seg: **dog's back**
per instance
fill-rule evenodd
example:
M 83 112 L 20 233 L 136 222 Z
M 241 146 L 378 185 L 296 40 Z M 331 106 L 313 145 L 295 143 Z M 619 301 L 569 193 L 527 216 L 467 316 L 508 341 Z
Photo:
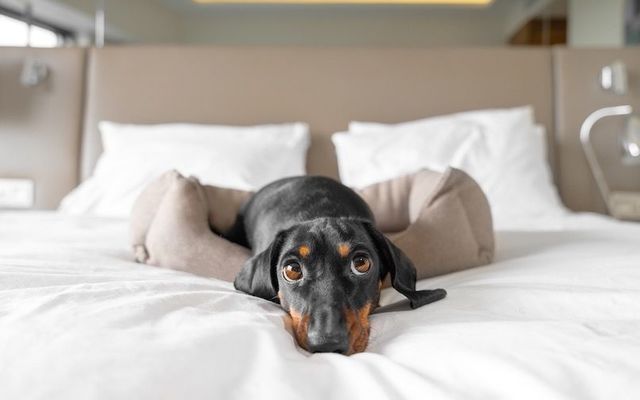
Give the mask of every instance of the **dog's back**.
M 330 178 L 317 176 L 302 176 L 281 179 L 264 187 L 252 196 L 250 200 L 243 206 L 238 217 L 237 225 L 242 225 L 244 238 L 254 254 L 262 251 L 271 243 L 277 233 L 301 222 L 321 218 L 345 218 L 358 219 L 373 222 L 374 218 L 370 209 L 361 197 L 349 188 Z

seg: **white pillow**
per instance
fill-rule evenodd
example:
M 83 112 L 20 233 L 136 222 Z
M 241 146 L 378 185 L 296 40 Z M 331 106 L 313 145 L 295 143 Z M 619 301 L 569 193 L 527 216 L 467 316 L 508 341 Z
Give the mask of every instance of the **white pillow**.
M 495 225 L 499 229 L 518 228 L 513 221 L 523 221 L 523 217 L 532 218 L 562 214 L 566 212 L 562 205 L 554 185 L 546 157 L 546 145 L 544 128 L 533 124 L 533 111 L 531 107 L 520 107 L 516 108 L 473 111 L 431 118 L 394 125 L 372 123 L 352 122 L 349 129 L 353 136 L 373 138 L 385 133 L 392 137 L 401 132 L 415 136 L 429 135 L 430 130 L 426 128 L 435 121 L 461 121 L 475 123 L 482 133 L 471 142 L 462 140 L 459 144 L 459 151 L 464 152 L 451 165 L 466 171 L 477 181 L 487 195 L 491 206 Z M 386 170 L 378 172 L 369 170 L 365 178 L 380 173 L 387 180 L 392 173 L 388 169 L 393 167 L 395 161 L 385 164 Z M 402 169 L 398 168 L 393 175 L 398 176 L 406 173 L 407 166 L 403 164 Z M 429 162 L 414 163 L 414 172 Z M 399 154 L 408 150 L 404 148 L 394 148 Z M 441 139 L 433 139 L 432 144 L 437 146 Z M 451 154 L 451 148 L 446 148 L 443 152 Z M 417 152 L 415 147 L 407 151 Z M 429 154 L 436 150 L 431 147 Z
M 560 216 L 566 213 L 554 184 L 552 174 L 547 159 L 546 131 L 542 125 L 535 125 L 526 130 L 527 134 L 517 140 L 514 136 L 507 146 L 507 150 L 497 157 L 488 154 L 486 147 L 479 146 L 468 153 L 468 157 L 461 164 L 461 168 L 469 173 L 480 185 L 486 194 L 492 209 L 495 227 L 502 230 L 509 229 L 520 229 L 526 227 L 529 221 L 544 217 Z
M 209 125 L 181 124 L 136 125 L 101 122 L 99 126 L 104 150 L 97 163 L 93 175 L 64 198 L 60 206 L 61 211 L 74 214 L 90 214 L 104 216 L 127 217 L 137 197 L 147 184 L 166 171 L 174 168 L 186 176 L 197 176 L 202 183 L 243 190 L 255 190 L 275 180 L 285 177 L 305 174 L 306 154 L 310 141 L 307 124 L 298 123 L 244 127 Z
M 441 171 L 450 165 L 459 166 L 464 160 L 466 153 L 479 138 L 481 133 L 476 124 L 448 119 L 425 122 L 421 129 L 391 129 L 392 134 L 384 130 L 380 130 L 363 135 L 355 135 L 343 132 L 334 134 L 332 140 L 336 149 L 340 178 L 345 185 L 355 188 L 359 188 L 402 175 L 411 173 L 423 168 Z
M 513 108 L 478 110 L 439 116 L 413 121 L 396 124 L 385 124 L 366 122 L 358 122 L 354 121 L 349 124 L 349 132 L 356 134 L 368 134 L 378 132 L 396 132 L 400 130 L 407 130 L 420 131 L 425 129 L 428 125 L 438 121 L 451 121 L 451 120 L 472 122 L 478 125 L 487 133 L 486 142 L 489 151 L 495 154 L 507 150 L 514 137 L 527 136 L 527 128 L 533 126 L 534 122 L 533 109 L 530 105 Z

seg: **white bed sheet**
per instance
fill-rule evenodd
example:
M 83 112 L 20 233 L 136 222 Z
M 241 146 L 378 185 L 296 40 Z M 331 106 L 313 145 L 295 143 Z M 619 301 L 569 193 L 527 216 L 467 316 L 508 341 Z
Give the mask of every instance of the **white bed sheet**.
M 419 287 L 445 287 L 450 294 L 445 300 L 413 311 L 373 315 L 371 340 L 367 352 L 349 357 L 333 354 L 310 354 L 296 347 L 284 324 L 284 314 L 277 305 L 233 291 L 232 284 L 132 263 L 128 248 L 125 220 L 62 216 L 54 213 L 0 213 L 0 399 L 292 399 L 578 399 L 628 399 L 640 397 L 640 224 L 621 223 L 589 215 L 569 215 L 562 219 L 537 223 L 554 229 L 498 233 L 498 260 L 492 265 L 419 282 Z M 401 295 L 388 289 L 383 295 L 383 304 L 400 300 Z

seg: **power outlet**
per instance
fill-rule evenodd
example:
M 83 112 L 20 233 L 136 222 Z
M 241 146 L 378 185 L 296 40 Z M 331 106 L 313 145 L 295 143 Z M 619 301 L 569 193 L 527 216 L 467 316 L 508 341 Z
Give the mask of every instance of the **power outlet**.
M 5 208 L 24 209 L 33 207 L 35 196 L 34 197 L 35 186 L 34 181 L 29 179 L 0 179 L 0 208 Z

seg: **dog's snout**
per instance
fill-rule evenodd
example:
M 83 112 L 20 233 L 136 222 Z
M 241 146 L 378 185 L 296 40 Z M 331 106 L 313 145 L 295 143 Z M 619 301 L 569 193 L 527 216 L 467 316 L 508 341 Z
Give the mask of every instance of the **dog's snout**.
M 349 339 L 346 326 L 344 313 L 340 311 L 338 307 L 324 306 L 319 306 L 311 315 L 308 328 L 307 339 L 308 350 L 311 352 L 333 352 L 345 354 L 349 351 Z
M 340 339 L 335 339 L 328 341 L 323 341 L 317 344 L 308 343 L 308 350 L 313 353 L 323 352 L 332 353 L 347 354 L 348 350 L 348 341 Z

